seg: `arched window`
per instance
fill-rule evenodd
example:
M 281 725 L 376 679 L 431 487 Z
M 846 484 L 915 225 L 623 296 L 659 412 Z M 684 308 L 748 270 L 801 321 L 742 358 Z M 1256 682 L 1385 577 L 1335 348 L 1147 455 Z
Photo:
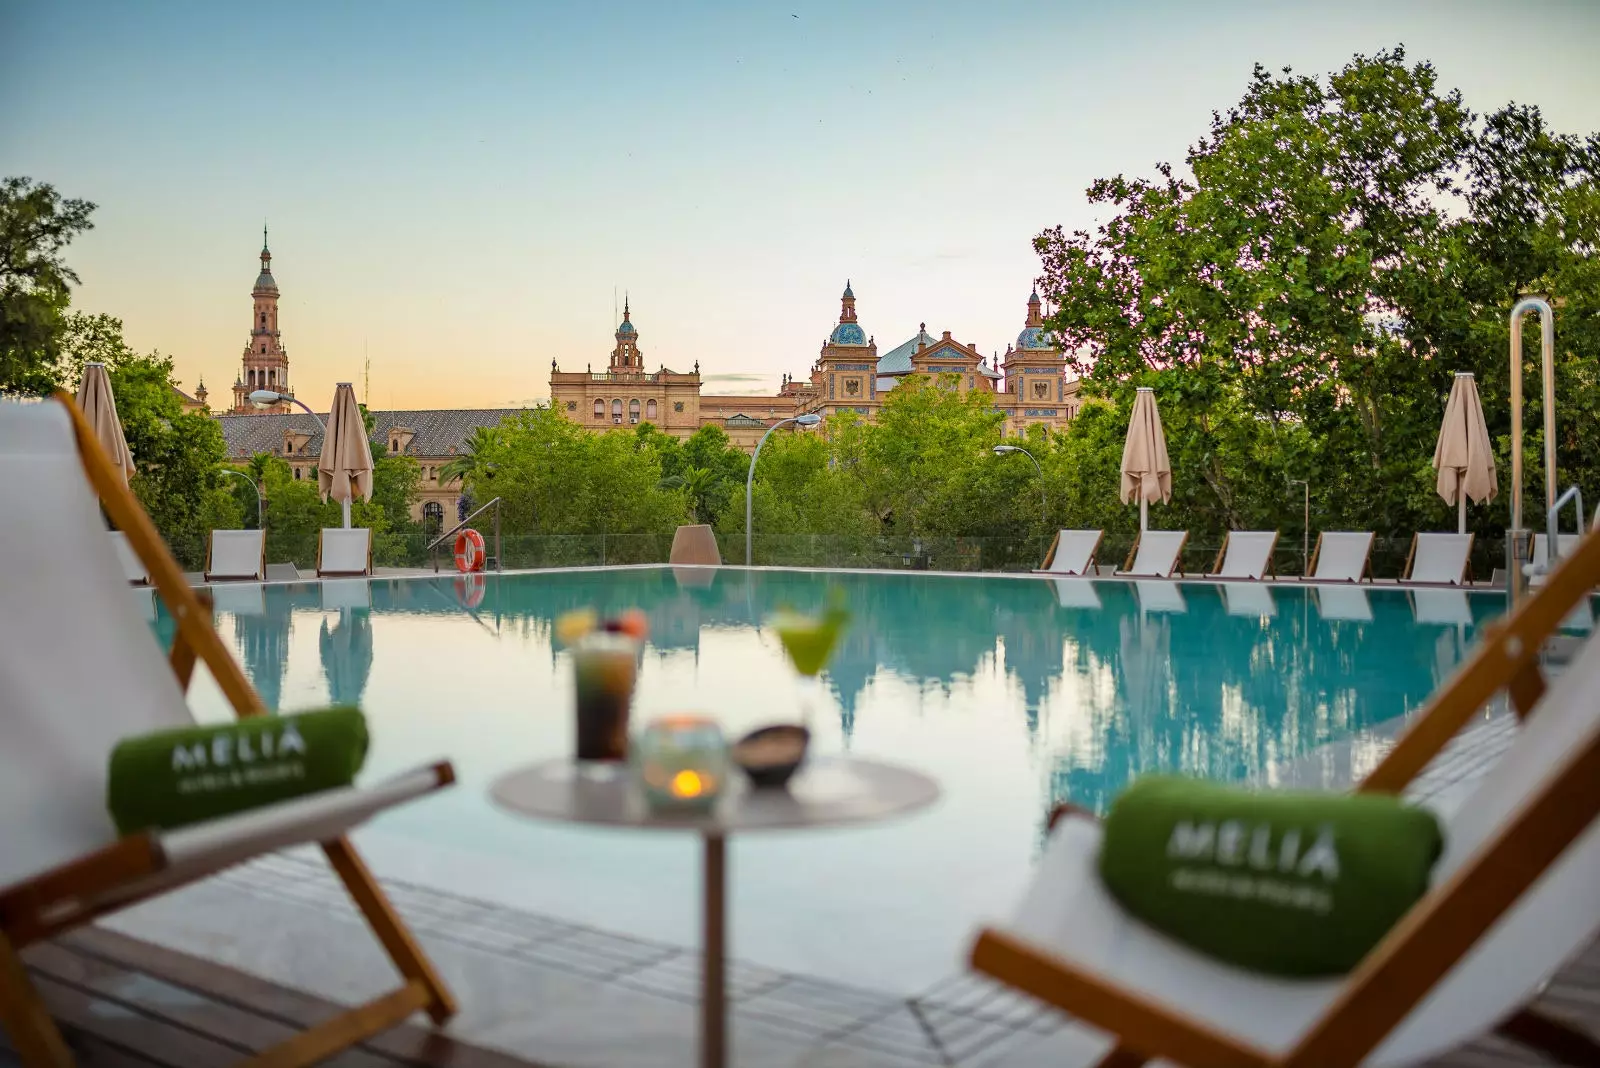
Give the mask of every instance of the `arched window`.
M 422 511 L 424 523 L 431 531 L 436 531 L 442 527 L 444 512 L 442 504 L 437 501 L 428 501 L 423 504 Z
M 621 399 L 614 399 L 611 403 L 611 414 L 619 419 L 623 411 L 623 403 Z
M 649 399 L 646 403 L 646 418 L 652 420 L 656 419 L 658 410 L 656 399 Z
M 262 343 L 260 347 L 260 353 L 265 354 L 266 352 L 266 344 Z
M 267 322 L 267 318 L 265 312 L 260 313 L 260 326 L 265 327 Z
M 636 398 L 629 401 L 629 412 L 630 422 L 636 423 L 640 420 L 641 402 Z
M 597 419 L 603 419 L 605 415 L 605 403 L 603 399 L 596 399 L 594 402 L 594 417 Z

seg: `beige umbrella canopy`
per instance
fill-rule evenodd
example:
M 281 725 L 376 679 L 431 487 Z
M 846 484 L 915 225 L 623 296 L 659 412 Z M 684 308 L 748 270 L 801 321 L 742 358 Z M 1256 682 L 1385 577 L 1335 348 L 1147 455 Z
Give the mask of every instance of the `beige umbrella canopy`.
M 1458 372 L 1454 378 L 1432 464 L 1437 471 L 1437 492 L 1448 503 L 1458 505 L 1458 533 L 1466 532 L 1466 506 L 1468 499 L 1481 503 L 1491 500 L 1498 492 L 1496 470 L 1490 440 L 1473 374 Z
M 1148 504 L 1153 501 L 1168 502 L 1171 496 L 1171 470 L 1162 427 L 1153 391 L 1141 386 L 1137 391 L 1121 466 L 1121 501 L 1128 504 L 1136 495 L 1140 504 L 1140 531 L 1146 531 Z
M 338 383 L 323 439 L 318 466 L 319 490 L 324 501 L 330 496 L 342 502 L 344 527 L 350 527 L 350 503 L 355 498 L 370 499 L 372 491 L 373 462 L 364 421 L 350 383 Z
M 116 409 L 115 402 L 105 365 L 97 361 L 86 364 L 75 401 L 124 483 L 128 481 L 133 471 L 133 461 Z

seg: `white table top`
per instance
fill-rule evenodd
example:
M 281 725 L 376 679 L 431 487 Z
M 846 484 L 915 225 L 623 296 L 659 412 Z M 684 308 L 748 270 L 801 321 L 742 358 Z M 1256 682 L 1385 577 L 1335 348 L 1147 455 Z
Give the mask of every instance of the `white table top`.
M 491 798 L 504 809 L 536 818 L 647 829 L 690 830 L 706 834 L 724 834 L 740 831 L 814 828 L 876 821 L 922 809 L 936 800 L 940 792 L 935 780 L 907 768 L 851 757 L 811 757 L 783 789 L 751 787 L 743 772 L 730 764 L 728 786 L 710 813 L 654 812 L 648 805 L 628 763 L 580 766 L 570 757 L 550 759 L 509 772 L 491 785 Z

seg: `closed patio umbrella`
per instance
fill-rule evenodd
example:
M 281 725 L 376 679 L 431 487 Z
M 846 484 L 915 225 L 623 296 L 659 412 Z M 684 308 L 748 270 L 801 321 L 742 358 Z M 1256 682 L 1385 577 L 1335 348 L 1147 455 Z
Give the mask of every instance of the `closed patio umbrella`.
M 373 463 L 365 425 L 351 383 L 338 383 L 324 435 L 318 465 L 319 490 L 324 501 L 330 496 L 343 504 L 343 526 L 349 529 L 351 501 L 356 497 L 370 499 L 372 491 Z
M 1171 469 L 1159 414 L 1153 392 L 1150 388 L 1140 387 L 1137 391 L 1121 466 L 1121 501 L 1127 504 L 1137 495 L 1140 506 L 1140 533 L 1147 529 L 1148 504 L 1152 501 L 1169 502 L 1171 495 Z
M 84 364 L 83 375 L 76 398 L 77 404 L 124 483 L 128 481 L 133 470 L 133 461 L 117 411 L 105 365 L 98 362 Z
M 1498 489 L 1496 469 L 1481 402 L 1472 373 L 1457 372 L 1450 393 L 1433 461 L 1438 474 L 1436 486 L 1438 494 L 1448 503 L 1458 505 L 1458 533 L 1466 533 L 1466 509 L 1468 498 L 1481 504 L 1495 497 Z

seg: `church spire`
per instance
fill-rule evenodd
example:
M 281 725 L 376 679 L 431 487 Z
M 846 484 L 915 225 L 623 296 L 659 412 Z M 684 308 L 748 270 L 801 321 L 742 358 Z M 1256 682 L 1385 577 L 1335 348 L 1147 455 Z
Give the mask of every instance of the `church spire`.
M 855 296 L 848 278 L 847 283 L 841 298 L 841 306 L 840 323 L 851 323 L 856 322 Z

